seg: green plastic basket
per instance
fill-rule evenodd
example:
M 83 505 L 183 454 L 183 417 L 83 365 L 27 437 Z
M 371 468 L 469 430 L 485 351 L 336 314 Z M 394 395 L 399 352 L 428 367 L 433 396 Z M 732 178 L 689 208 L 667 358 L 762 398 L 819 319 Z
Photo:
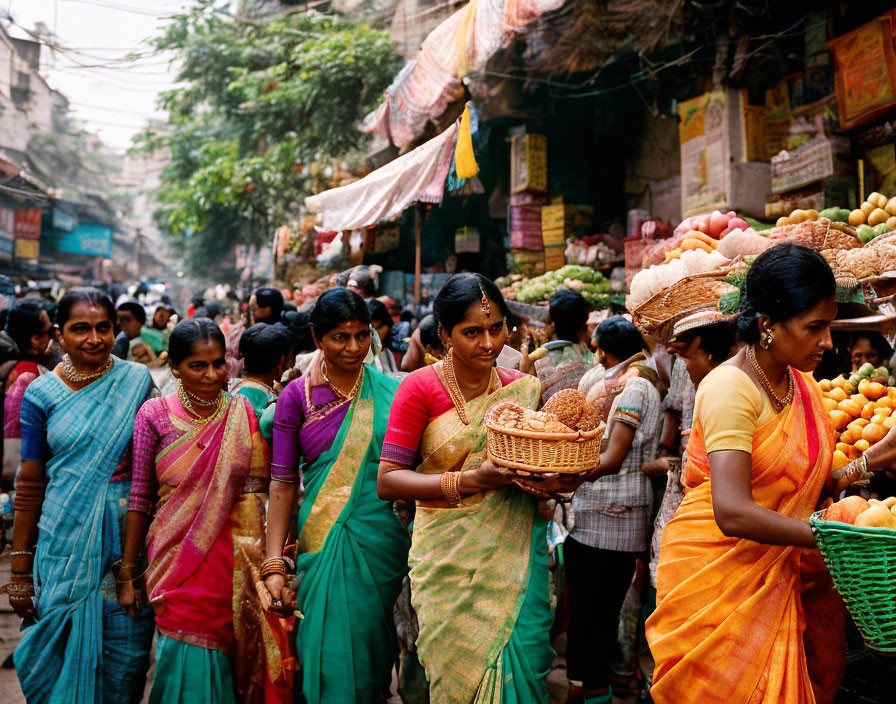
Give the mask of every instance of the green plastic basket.
M 822 520 L 822 512 L 818 511 L 810 519 L 810 524 L 823 557 L 830 571 L 834 585 L 840 594 L 869 647 L 882 653 L 896 653 L 896 529 L 858 527 L 840 522 Z

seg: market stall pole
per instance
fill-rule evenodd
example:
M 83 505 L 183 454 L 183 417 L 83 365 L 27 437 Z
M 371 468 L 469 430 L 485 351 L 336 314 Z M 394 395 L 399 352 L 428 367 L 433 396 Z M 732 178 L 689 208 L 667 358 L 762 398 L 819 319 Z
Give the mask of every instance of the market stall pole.
M 415 254 L 414 285 L 414 294 L 415 304 L 419 306 L 421 299 L 421 280 L 422 258 L 422 225 L 421 206 L 418 204 L 415 209 Z

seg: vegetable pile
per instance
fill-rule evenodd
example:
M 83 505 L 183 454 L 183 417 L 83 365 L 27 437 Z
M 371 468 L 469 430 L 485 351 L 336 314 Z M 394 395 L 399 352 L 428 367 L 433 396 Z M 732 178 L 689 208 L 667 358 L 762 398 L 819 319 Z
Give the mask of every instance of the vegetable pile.
M 585 266 L 567 265 L 557 270 L 531 279 L 521 279 L 510 283 L 499 280 L 499 284 L 506 284 L 502 291 L 507 298 L 525 303 L 535 303 L 548 300 L 560 287 L 565 286 L 580 293 L 591 305 L 597 308 L 609 306 L 610 282 L 599 272 Z

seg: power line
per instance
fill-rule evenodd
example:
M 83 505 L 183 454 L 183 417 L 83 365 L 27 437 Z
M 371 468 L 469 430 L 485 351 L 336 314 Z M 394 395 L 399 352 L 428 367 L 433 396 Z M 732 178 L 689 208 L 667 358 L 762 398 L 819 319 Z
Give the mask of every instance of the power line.
M 101 7 L 106 9 L 115 10 L 128 13 L 159 17 L 172 16 L 178 12 L 158 12 L 115 3 L 107 0 L 61 0 L 64 2 L 71 2 Z

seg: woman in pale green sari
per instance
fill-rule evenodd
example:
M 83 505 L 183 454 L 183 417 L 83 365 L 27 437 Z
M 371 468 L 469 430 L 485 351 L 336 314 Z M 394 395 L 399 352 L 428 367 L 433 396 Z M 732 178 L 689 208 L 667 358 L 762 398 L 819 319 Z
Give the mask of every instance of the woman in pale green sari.
M 486 459 L 485 411 L 505 399 L 534 410 L 538 404 L 542 386 L 536 378 L 494 366 L 507 335 L 505 302 L 495 284 L 478 274 L 459 274 L 450 278 L 434 302 L 434 312 L 449 354 L 443 361 L 413 373 L 402 381 L 393 403 L 380 464 L 378 487 L 381 498 L 417 500 L 410 557 L 412 600 L 420 625 L 417 647 L 430 684 L 432 703 L 535 704 L 549 701 L 545 680 L 554 654 L 548 642 L 553 615 L 549 604 L 549 579 L 546 535 L 547 521 L 536 513 L 537 499 L 525 492 L 569 491 L 576 483 L 554 479 L 536 485 L 523 483 Z
M 299 512 L 295 596 L 303 617 L 297 624 L 297 652 L 302 671 L 302 692 L 307 703 L 376 702 L 388 685 L 398 646 L 392 623 L 393 608 L 407 570 L 408 533 L 393 512 L 390 503 L 376 496 L 377 468 L 389 413 L 397 382 L 363 362 L 370 346 L 369 311 L 359 295 L 340 287 L 322 293 L 309 317 L 318 351 L 302 378 L 290 383 L 279 397 L 274 418 L 271 495 L 267 532 L 267 556 L 260 572 L 273 599 L 290 607 L 294 590 L 286 587 L 287 563 L 281 556 L 292 515 L 300 469 L 306 493 Z

